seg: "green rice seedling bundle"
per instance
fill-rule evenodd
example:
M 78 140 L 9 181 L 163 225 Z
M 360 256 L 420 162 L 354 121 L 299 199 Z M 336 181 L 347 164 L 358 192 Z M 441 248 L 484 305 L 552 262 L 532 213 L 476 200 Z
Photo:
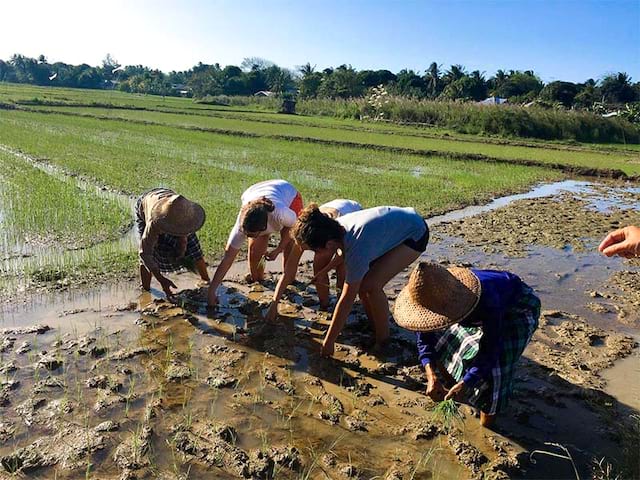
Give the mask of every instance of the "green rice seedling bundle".
M 456 403 L 453 399 L 440 401 L 433 410 L 433 416 L 436 418 L 448 429 L 455 424 L 462 422 L 463 418 Z

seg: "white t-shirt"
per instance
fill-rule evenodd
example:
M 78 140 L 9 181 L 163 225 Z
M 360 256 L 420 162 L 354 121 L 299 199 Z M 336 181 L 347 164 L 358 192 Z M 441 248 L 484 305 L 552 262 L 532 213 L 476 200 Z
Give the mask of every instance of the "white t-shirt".
M 319 209 L 328 208 L 335 209 L 338 213 L 339 217 L 346 215 L 350 213 L 362 210 L 362 206 L 357 202 L 352 200 L 344 199 L 335 199 L 320 206 Z
M 405 208 L 389 206 L 381 206 L 367 209 L 340 217 L 336 220 L 344 227 L 346 232 L 344 238 L 344 261 L 346 272 L 346 280 L 349 284 L 361 281 L 369 270 L 370 263 L 410 238 L 416 242 L 426 233 L 427 227 L 423 218 L 412 208 Z
M 254 200 L 265 197 L 272 201 L 275 207 L 274 211 L 268 213 L 267 228 L 259 234 L 262 236 L 281 231 L 285 227 L 292 228 L 297 219 L 296 213 L 289 208 L 298 193 L 297 189 L 289 183 L 283 180 L 270 180 L 255 184 L 248 188 L 241 196 L 241 201 L 243 206 Z M 239 250 L 247 237 L 241 230 L 241 213 L 239 212 L 235 223 L 226 244 Z

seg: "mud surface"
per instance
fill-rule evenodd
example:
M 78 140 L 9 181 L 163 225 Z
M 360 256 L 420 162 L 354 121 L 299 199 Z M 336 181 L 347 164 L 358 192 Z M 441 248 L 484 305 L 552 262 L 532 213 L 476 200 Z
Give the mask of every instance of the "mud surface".
M 498 419 L 494 430 L 483 429 L 471 407 L 461 406 L 462 422 L 447 423 L 433 413 L 435 404 L 423 394 L 426 379 L 416 361 L 414 337 L 392 324 L 392 343 L 383 356 L 368 350 L 373 335 L 361 307 L 357 306 L 339 340 L 334 359 L 321 359 L 318 347 L 330 321 L 329 313 L 318 312 L 315 291 L 307 285 L 312 270 L 308 261 L 302 265 L 299 281 L 290 287 L 277 324 L 267 324 L 260 318 L 272 294 L 274 276 L 261 285 L 242 282 L 243 265 L 238 265 L 221 289 L 221 308 L 207 313 L 204 289 L 195 287 L 191 273 L 174 277 L 181 291 L 173 303 L 159 298 L 159 292 L 140 294 L 131 283 L 79 297 L 60 296 L 35 299 L 33 305 L 3 310 L 0 331 L 0 478 L 20 473 L 32 478 L 336 478 L 386 479 L 443 478 L 573 478 L 573 469 L 569 461 L 544 455 L 529 456 L 534 449 L 563 453 L 545 442 L 559 443 L 569 450 L 583 479 L 590 477 L 598 461 L 628 476 L 636 475 L 638 431 L 631 415 L 638 415 L 639 403 L 626 392 L 625 382 L 638 384 L 637 368 L 616 369 L 636 355 L 640 288 L 636 263 L 595 255 L 592 248 L 615 222 L 639 222 L 637 207 L 628 210 L 593 204 L 597 197 L 623 197 L 626 204 L 637 205 L 638 193 L 624 185 L 602 185 L 586 193 L 561 193 L 548 198 L 530 199 L 454 223 L 432 225 L 433 238 L 424 259 L 509 269 L 520 275 L 541 294 L 544 311 L 539 328 L 520 363 L 510 409 Z M 406 280 L 407 271 L 389 283 L 387 291 L 392 301 Z M 547 214 L 548 220 L 530 226 Z

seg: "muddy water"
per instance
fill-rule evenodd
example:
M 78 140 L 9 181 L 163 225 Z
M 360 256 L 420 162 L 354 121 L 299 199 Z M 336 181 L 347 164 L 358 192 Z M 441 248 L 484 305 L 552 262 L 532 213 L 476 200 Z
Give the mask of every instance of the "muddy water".
M 609 228 L 621 205 L 636 205 L 639 191 L 626 185 L 594 185 L 581 182 L 544 187 L 548 200 L 561 199 L 568 193 L 581 198 L 581 207 L 602 219 L 593 236 L 580 236 L 582 248 L 553 247 L 546 242 L 500 243 L 495 238 L 515 235 L 493 223 L 496 235 L 483 241 L 451 233 L 475 232 L 477 222 L 519 207 L 524 218 L 546 208 L 541 195 L 499 201 L 501 207 L 430 220 L 434 238 L 423 259 L 508 269 L 520 275 L 539 292 L 546 312 L 521 364 L 512 404 L 493 432 L 481 428 L 470 410 L 463 408 L 464 423 L 445 428 L 431 413 L 435 405 L 422 394 L 424 379 L 416 362 L 412 336 L 392 325 L 393 346 L 383 359 L 366 350 L 372 336 L 362 311 L 356 307 L 333 360 L 321 359 L 317 350 L 328 324 L 328 315 L 318 312 L 313 289 L 304 283 L 310 278 L 310 264 L 302 265 L 300 282 L 291 287 L 278 324 L 266 325 L 260 318 L 274 287 L 273 278 L 262 285 L 248 285 L 241 280 L 245 266 L 237 263 L 221 291 L 221 308 L 206 311 L 205 294 L 192 274 L 176 275 L 175 280 L 181 290 L 174 304 L 163 301 L 159 291 L 141 294 L 131 282 L 82 293 L 41 296 L 26 304 L 7 306 L 1 313 L 0 457 L 4 470 L 20 470 L 35 478 L 380 478 L 394 479 L 427 478 L 569 478 L 573 473 L 568 461 L 542 456 L 536 464 L 529 464 L 528 451 L 551 448 L 543 442 L 557 442 L 567 446 L 584 476 L 590 469 L 591 459 L 604 457 L 622 471 L 630 431 L 625 419 L 637 409 L 638 368 L 634 345 L 639 326 L 633 300 L 633 282 L 611 280 L 638 271 L 638 265 L 592 253 L 601 231 Z M 406 272 L 390 282 L 387 290 L 392 300 L 406 279 Z M 24 333 L 15 328 L 44 324 L 52 329 L 41 333 Z M 549 231 L 577 229 L 568 222 L 564 225 L 548 224 Z M 573 202 L 559 205 L 581 217 Z M 280 269 L 274 261 L 266 267 L 274 272 Z

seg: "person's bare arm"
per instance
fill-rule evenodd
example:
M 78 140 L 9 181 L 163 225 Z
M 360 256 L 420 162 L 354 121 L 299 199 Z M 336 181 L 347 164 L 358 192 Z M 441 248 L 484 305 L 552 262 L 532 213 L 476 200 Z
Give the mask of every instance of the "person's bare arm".
M 280 253 L 284 251 L 292 240 L 290 232 L 292 228 L 284 227 L 280 232 L 280 241 L 276 248 L 265 254 L 265 258 L 270 261 L 272 261 L 276 259 Z
M 322 356 L 329 356 L 333 355 L 335 347 L 335 342 L 344 326 L 352 308 L 359 291 L 361 282 L 353 284 L 345 282 L 341 295 L 336 305 L 330 326 L 325 336 L 321 351 Z
M 217 289 L 219 287 L 234 261 L 239 251 L 240 250 L 229 245 L 228 245 L 222 260 L 216 269 L 214 276 L 209 286 L 208 295 L 208 302 L 209 306 L 214 306 L 218 304 Z
M 273 321 L 277 317 L 278 309 L 278 304 L 288 285 L 294 281 L 301 256 L 302 256 L 303 250 L 298 244 L 294 244 L 288 258 L 284 271 L 279 280 L 275 290 L 271 304 L 267 313 L 266 318 L 269 321 Z

